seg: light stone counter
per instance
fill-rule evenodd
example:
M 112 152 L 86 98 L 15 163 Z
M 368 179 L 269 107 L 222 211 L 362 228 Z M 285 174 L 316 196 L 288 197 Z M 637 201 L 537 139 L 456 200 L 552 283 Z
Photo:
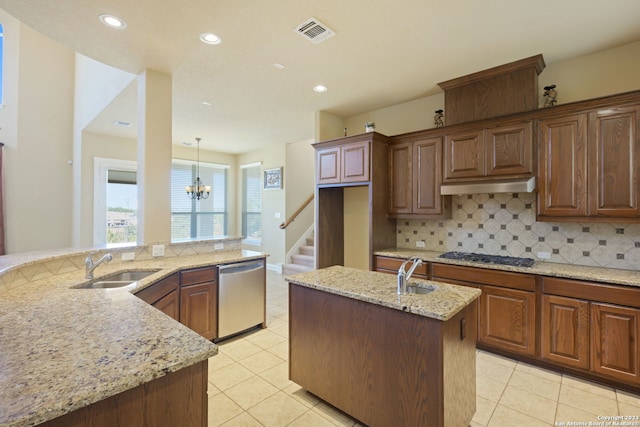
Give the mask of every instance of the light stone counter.
M 0 426 L 31 426 L 44 422 L 207 359 L 217 353 L 217 346 L 131 294 L 181 269 L 253 259 L 264 258 L 266 254 L 240 250 L 230 250 L 204 254 L 100 265 L 94 275 L 100 277 L 116 271 L 139 269 L 162 269 L 138 282 L 136 288 L 130 291 L 119 289 L 75 289 L 71 287 L 84 282 L 84 270 L 51 276 L 12 288 L 0 295 Z
M 499 265 L 438 258 L 440 252 L 416 250 L 397 248 L 391 248 L 377 251 L 373 255 L 386 256 L 407 259 L 416 256 L 427 262 L 465 266 L 538 275 L 588 281 L 593 281 L 612 284 L 640 287 L 640 271 L 585 266 L 544 262 L 537 262 L 531 267 L 523 267 Z
M 411 278 L 409 284 L 419 284 L 426 287 L 434 287 L 433 291 L 427 294 L 417 294 L 397 295 L 397 277 L 388 274 L 337 266 L 298 274 L 286 277 L 289 282 L 299 285 L 398 310 L 444 321 L 448 320 L 461 310 L 479 297 L 481 291 L 474 288 Z

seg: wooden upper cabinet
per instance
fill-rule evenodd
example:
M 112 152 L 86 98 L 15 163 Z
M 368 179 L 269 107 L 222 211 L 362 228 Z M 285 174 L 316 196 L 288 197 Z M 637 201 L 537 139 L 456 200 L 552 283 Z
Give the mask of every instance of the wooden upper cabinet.
M 371 170 L 370 150 L 372 138 L 369 133 L 354 137 L 346 138 L 342 141 L 338 140 L 331 141 L 327 143 L 318 143 L 316 146 L 316 151 L 317 185 L 337 184 L 365 183 L 370 181 L 370 168 Z
M 624 108 L 616 108 L 594 111 L 589 114 L 589 201 L 589 213 L 593 216 L 616 217 L 640 217 L 640 206 L 639 202 L 640 188 L 638 183 L 640 131 L 640 106 L 633 106 Z
M 369 141 L 361 141 L 341 146 L 341 165 L 342 169 L 341 178 L 341 182 L 345 183 L 356 182 L 364 182 L 369 181 L 369 149 L 370 145 Z
M 532 122 L 528 122 L 494 128 L 485 130 L 485 142 L 486 176 L 522 175 L 530 175 L 534 173 L 533 162 L 534 157 L 533 152 L 533 129 Z
M 445 140 L 444 173 L 444 181 L 470 180 L 489 177 L 523 177 L 534 176 L 534 161 L 533 128 L 532 121 L 525 122 L 510 124 L 477 130 L 470 130 L 448 135 Z
M 412 213 L 412 179 L 413 173 L 412 154 L 413 146 L 411 142 L 405 142 L 403 143 L 390 145 L 389 150 L 390 172 L 389 213 L 394 214 L 402 213 L 407 214 Z
M 317 161 L 317 184 L 323 184 L 340 183 L 340 147 L 329 147 L 331 148 L 320 149 L 316 151 Z
M 582 113 L 540 120 L 539 125 L 539 153 L 538 214 L 542 216 L 587 216 L 587 117 L 586 113 Z
M 604 106 L 590 111 L 539 120 L 539 131 L 540 145 L 538 213 L 541 220 L 548 216 L 550 220 L 610 220 L 615 218 L 623 221 L 640 217 L 640 187 L 638 182 L 640 161 L 638 157 L 640 146 L 640 106 Z
M 481 177 L 485 175 L 485 156 L 483 132 L 481 131 L 471 131 L 458 134 L 448 135 L 445 138 L 445 159 L 444 179 L 460 178 Z
M 440 188 L 442 181 L 442 139 L 438 137 L 414 142 L 413 147 L 413 213 L 417 214 L 432 215 L 446 215 L 449 211 L 449 203 L 450 197 L 440 195 Z
M 394 217 L 433 217 L 443 218 L 450 216 L 450 196 L 443 196 L 439 193 L 442 180 L 442 137 L 423 137 L 419 135 L 403 136 L 389 145 L 390 188 L 389 195 L 389 216 Z

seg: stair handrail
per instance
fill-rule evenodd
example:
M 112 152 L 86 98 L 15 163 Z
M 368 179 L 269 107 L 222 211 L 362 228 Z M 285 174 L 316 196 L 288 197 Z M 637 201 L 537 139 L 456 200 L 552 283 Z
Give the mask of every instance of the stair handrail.
M 289 219 L 282 223 L 279 227 L 280 229 L 284 229 L 293 222 L 296 218 L 314 199 L 315 195 L 311 194 L 303 204 L 293 213 Z

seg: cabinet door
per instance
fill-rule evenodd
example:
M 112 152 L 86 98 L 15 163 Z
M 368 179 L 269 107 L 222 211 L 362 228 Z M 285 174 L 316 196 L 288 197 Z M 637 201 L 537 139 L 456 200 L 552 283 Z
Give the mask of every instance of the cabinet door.
M 589 369 L 589 302 L 577 299 L 548 295 L 542 296 L 541 347 L 542 358 L 547 360 L 574 368 Z
M 199 284 L 181 287 L 180 292 L 180 322 L 186 326 L 210 340 L 216 338 L 217 332 L 217 307 L 216 282 L 208 282 Z
M 478 131 L 445 136 L 445 148 L 444 160 L 445 164 L 444 177 L 445 181 L 449 179 L 480 177 L 484 176 L 485 172 L 485 154 L 483 138 L 483 131 Z
M 596 303 L 591 303 L 591 328 L 592 332 L 591 369 L 595 372 L 629 383 L 636 384 L 640 383 L 638 356 L 640 349 L 638 341 L 638 324 L 640 310 L 612 305 Z
M 480 297 L 479 328 L 478 340 L 482 343 L 501 349 L 524 355 L 535 356 L 535 293 L 532 292 L 481 285 L 482 293 Z
M 317 150 L 316 154 L 317 158 L 317 184 L 325 184 L 340 183 L 340 147 L 331 147 L 329 148 Z
M 587 114 L 583 113 L 556 118 L 547 119 L 539 121 L 540 151 L 538 194 L 538 214 L 544 216 L 587 216 Z
M 638 175 L 640 134 L 640 106 L 623 108 L 607 109 L 590 113 L 589 118 L 589 171 L 590 183 L 589 197 L 590 215 L 612 217 L 640 217 L 640 212 Z
M 341 182 L 343 183 L 358 182 L 364 182 L 369 181 L 369 141 L 362 141 L 343 145 L 341 148 L 341 159 L 342 165 Z
M 153 304 L 152 305 L 172 318 L 178 321 L 180 320 L 179 311 L 179 294 L 177 289 L 174 290 Z
M 412 213 L 412 142 L 403 143 L 391 145 L 389 149 L 390 177 L 389 213 L 393 214 L 402 213 Z
M 486 175 L 490 176 L 523 175 L 530 175 L 534 173 L 533 164 L 532 122 L 526 122 L 512 125 L 493 128 L 485 130 L 485 141 Z
M 440 193 L 440 188 L 442 181 L 442 139 L 438 137 L 414 142 L 413 147 L 413 169 L 414 173 L 413 182 L 413 213 L 429 215 L 439 215 L 444 213 L 444 207 L 443 198 Z

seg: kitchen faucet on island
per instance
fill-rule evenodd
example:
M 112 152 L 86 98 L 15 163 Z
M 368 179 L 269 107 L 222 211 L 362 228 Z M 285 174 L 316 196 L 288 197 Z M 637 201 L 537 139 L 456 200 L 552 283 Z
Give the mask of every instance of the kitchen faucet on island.
M 407 294 L 407 283 L 416 268 L 422 264 L 422 259 L 417 257 L 413 257 L 403 263 L 399 268 L 397 277 L 398 279 L 398 284 L 397 291 L 398 295 L 403 295 Z M 405 268 L 408 262 L 413 262 L 413 264 L 406 273 Z
M 93 279 L 93 272 L 98 266 L 104 262 L 112 261 L 113 257 L 112 253 L 108 253 L 103 256 L 97 261 L 93 261 L 92 255 L 87 256 L 85 260 L 85 268 L 86 272 L 85 279 Z

